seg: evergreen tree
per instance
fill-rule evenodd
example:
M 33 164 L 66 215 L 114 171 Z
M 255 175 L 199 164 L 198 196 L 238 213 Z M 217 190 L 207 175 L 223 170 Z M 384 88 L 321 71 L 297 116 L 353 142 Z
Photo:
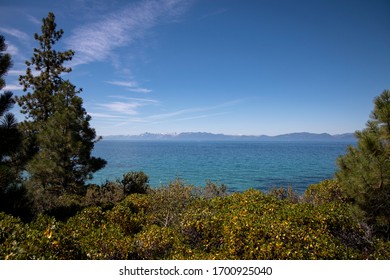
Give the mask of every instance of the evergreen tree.
M 390 232 L 390 90 L 385 90 L 382 94 L 375 99 L 375 106 L 370 119 L 367 123 L 364 130 L 355 132 L 358 140 L 357 147 L 349 147 L 347 154 L 338 159 L 339 170 L 336 175 L 342 187 L 373 228 L 376 233 L 389 238 Z
M 20 145 L 21 140 L 21 136 L 18 129 L 17 125 L 17 121 L 13 113 L 8 112 L 13 106 L 15 102 L 12 97 L 13 95 L 11 91 L 7 91 L 0 95 L 0 157 L 0 162 L 4 162 L 9 161 L 12 155 L 17 152 Z
M 6 91 L 0 95 L 0 186 L 3 191 L 15 180 L 16 173 L 12 171 L 12 166 L 13 156 L 20 146 L 21 138 L 17 126 L 17 122 L 15 116 L 9 111 L 13 106 L 15 102 L 11 91 Z M 8 71 L 12 65 L 11 56 L 5 52 L 7 48 L 4 37 L 0 35 L 0 91 L 4 88 L 6 83 L 4 78 Z
M 6 91 L 0 94 L 0 187 L 3 193 L 8 186 L 10 182 L 9 166 L 10 156 L 16 146 L 11 142 L 16 141 L 16 139 L 12 139 L 15 134 L 16 136 L 16 120 L 13 114 L 8 111 L 13 107 L 14 103 L 12 96 L 12 92 Z M 4 37 L 0 35 L 0 91 L 4 88 L 6 84 L 4 78 L 10 68 L 12 64 L 11 60 L 11 56 L 5 52 L 7 48 Z
M 63 81 L 61 74 L 71 72 L 71 68 L 67 68 L 63 64 L 72 59 L 74 52 L 71 50 L 60 52 L 53 49 L 54 45 L 59 41 L 64 33 L 62 29 L 56 31 L 55 17 L 53 13 L 49 13 L 47 18 L 42 19 L 41 35 L 36 33 L 34 37 L 39 43 L 39 48 L 34 48 L 33 56 L 30 61 L 26 61 L 27 69 L 26 74 L 19 77 L 20 84 L 24 86 L 24 92 L 31 88 L 33 92 L 29 92 L 25 95 L 18 98 L 18 103 L 22 108 L 21 112 L 28 115 L 26 117 L 35 122 L 45 121 L 56 111 L 53 107 L 53 97 L 60 88 Z M 40 74 L 36 76 L 33 75 L 32 66 L 34 66 L 34 70 Z
M 3 211 L 26 218 L 29 217 L 30 211 L 29 213 L 30 200 L 28 199 L 26 190 L 21 183 L 19 163 L 19 158 L 18 154 L 21 146 L 21 134 L 19 131 L 17 121 L 13 113 L 9 112 L 15 103 L 12 92 L 6 91 L 0 94 L 0 212 Z M 11 56 L 5 52 L 6 50 L 6 46 L 4 37 L 0 35 L 0 91 L 5 87 L 5 81 L 4 77 L 12 65 Z
M 5 86 L 5 80 L 4 78 L 11 66 L 12 66 L 11 57 L 9 54 L 3 52 L 5 52 L 7 48 L 4 36 L 0 35 L 0 90 L 2 90 Z M 3 112 L 4 111 L 0 111 L 2 114 Z M 0 109 L 4 109 L 3 107 Z
M 105 160 L 91 156 L 94 145 L 98 140 L 94 129 L 90 127 L 90 117 L 83 107 L 83 100 L 79 97 L 80 91 L 68 80 L 64 80 L 60 74 L 71 72 L 71 68 L 66 68 L 63 64 L 72 59 L 74 52 L 70 50 L 63 52 L 56 51 L 53 47 L 62 38 L 63 30 L 56 30 L 55 17 L 53 13 L 49 13 L 47 18 L 43 18 L 42 35 L 35 34 L 35 39 L 39 42 L 40 48 L 35 48 L 33 56 L 30 62 L 26 62 L 27 66 L 26 75 L 20 77 L 20 82 L 24 87 L 24 91 L 32 90 L 25 95 L 18 98 L 17 100 L 22 109 L 22 113 L 26 114 L 26 120 L 22 126 L 29 140 L 28 150 L 33 152 L 32 158 L 27 165 L 27 170 L 31 177 L 30 181 L 36 185 L 48 189 L 71 193 L 78 192 L 82 189 L 86 179 L 92 178 L 92 173 L 102 168 L 106 164 Z M 32 66 L 39 75 L 33 75 Z

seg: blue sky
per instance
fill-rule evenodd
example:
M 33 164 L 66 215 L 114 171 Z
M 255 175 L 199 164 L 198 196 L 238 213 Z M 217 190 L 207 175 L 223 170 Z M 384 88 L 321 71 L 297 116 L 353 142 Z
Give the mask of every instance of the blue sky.
M 302 131 L 337 134 L 363 129 L 373 107 L 373 99 L 390 86 L 390 0 L 311 0 L 252 0 L 188 0 L 132 1 L 77 0 L 57 1 L 41 0 L 33 1 L 3 0 L 0 5 L 0 33 L 6 37 L 8 52 L 12 54 L 14 65 L 6 78 L 7 88 L 17 95 L 22 94 L 17 79 L 26 69 L 24 61 L 30 58 L 37 43 L 33 38 L 34 32 L 40 32 L 41 20 L 50 11 L 56 15 L 57 26 L 66 32 L 58 45 L 59 50 L 72 49 L 77 53 L 71 63 L 74 72 L 67 75 L 71 82 L 83 89 L 84 106 L 92 117 L 92 125 L 99 135 L 184 132 L 195 131 L 230 134 L 273 135 Z M 24 117 L 18 114 L 19 121 Z

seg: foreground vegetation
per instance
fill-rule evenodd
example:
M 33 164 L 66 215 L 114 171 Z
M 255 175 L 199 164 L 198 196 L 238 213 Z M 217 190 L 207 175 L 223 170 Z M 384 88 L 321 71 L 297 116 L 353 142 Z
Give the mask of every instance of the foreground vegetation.
M 242 193 L 227 194 L 225 187 L 209 182 L 205 188 L 199 188 L 176 181 L 167 186 L 152 190 L 148 184 L 148 176 L 142 172 L 130 172 L 115 182 L 108 182 L 102 186 L 86 185 L 88 179 L 106 164 L 105 160 L 91 156 L 94 145 L 99 139 L 89 124 L 91 118 L 85 111 L 79 90 L 68 80 L 64 80 L 61 74 L 69 73 L 72 69 L 64 67 L 63 63 L 72 59 L 73 51 L 60 52 L 53 49 L 54 45 L 61 37 L 64 31 L 56 29 L 54 13 L 43 19 L 41 35 L 34 35 L 39 44 L 27 66 L 26 75 L 20 76 L 20 82 L 27 94 L 14 98 L 9 90 L 0 95 L 0 259 L 390 259 L 390 91 L 386 90 L 375 100 L 375 107 L 365 129 L 356 133 L 359 145 L 349 148 L 347 154 L 338 160 L 339 169 L 334 179 L 310 186 L 303 195 L 296 194 L 290 189 L 277 189 L 264 193 L 252 189 Z M 4 37 L 0 35 L 0 91 L 5 87 L 4 77 L 12 64 L 10 55 L 4 53 L 6 49 Z M 9 111 L 16 101 L 27 119 L 20 124 Z
M 224 189 L 211 183 L 204 189 L 187 186 L 182 182 L 176 181 L 167 186 L 154 190 L 148 189 L 146 193 L 133 193 L 114 203 L 117 198 L 124 194 L 120 182 L 104 186 L 99 193 L 90 193 L 83 197 L 62 198 L 69 206 L 58 206 L 57 215 L 40 214 L 30 222 L 24 223 L 18 218 L 2 213 L 0 215 L 0 258 L 5 259 L 368 259 L 390 259 L 390 242 L 373 236 L 371 230 L 365 223 L 354 216 L 351 205 L 347 203 L 335 181 L 326 181 L 310 187 L 302 197 L 283 189 L 278 189 L 266 194 L 253 189 L 242 193 L 226 194 Z M 78 212 L 65 217 L 63 215 L 66 208 L 79 208 Z M 107 199 L 110 192 L 112 199 Z

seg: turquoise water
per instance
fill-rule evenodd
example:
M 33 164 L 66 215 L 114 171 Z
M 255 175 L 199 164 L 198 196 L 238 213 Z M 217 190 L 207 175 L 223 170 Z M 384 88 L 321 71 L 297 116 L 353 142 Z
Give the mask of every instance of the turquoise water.
M 92 182 L 98 184 L 119 178 L 128 171 L 143 171 L 149 176 L 151 185 L 155 187 L 168 183 L 178 178 L 183 179 L 186 183 L 204 187 L 206 180 L 225 184 L 230 191 L 241 191 L 251 188 L 259 189 L 265 191 L 271 187 L 292 186 L 297 192 L 303 192 L 309 185 L 333 177 L 337 167 L 336 160 L 339 156 L 345 154 L 347 146 L 354 143 L 338 142 L 189 142 L 154 142 L 116 141 L 103 140 L 97 143 L 93 155 L 104 158 L 108 163 L 105 168 L 96 173 Z

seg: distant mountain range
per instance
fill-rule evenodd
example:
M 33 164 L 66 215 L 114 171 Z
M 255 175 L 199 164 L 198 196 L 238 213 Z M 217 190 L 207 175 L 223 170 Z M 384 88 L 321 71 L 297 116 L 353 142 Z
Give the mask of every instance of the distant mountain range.
M 275 136 L 259 135 L 261 136 L 241 135 L 233 135 L 217 134 L 202 132 L 184 132 L 186 133 L 161 134 L 149 133 L 145 133 L 138 135 L 112 135 L 103 137 L 104 140 L 122 140 L 145 141 L 339 141 L 352 142 L 356 140 L 354 133 L 349 133 L 333 135 L 326 133 L 317 134 L 304 132 L 284 134 Z

